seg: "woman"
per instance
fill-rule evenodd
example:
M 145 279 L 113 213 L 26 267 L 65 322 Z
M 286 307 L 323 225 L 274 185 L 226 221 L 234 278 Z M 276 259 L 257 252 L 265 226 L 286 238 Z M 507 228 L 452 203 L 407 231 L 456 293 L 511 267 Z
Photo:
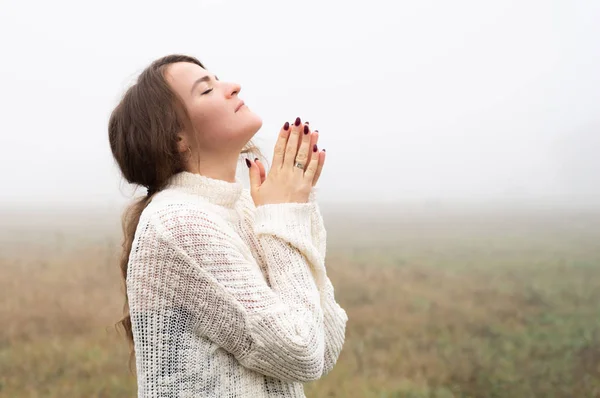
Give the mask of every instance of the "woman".
M 129 182 L 147 187 L 148 193 L 124 214 L 124 248 L 121 264 L 128 302 L 128 314 L 121 322 L 135 351 L 139 397 L 304 397 L 302 383 L 320 378 L 332 369 L 343 346 L 347 314 L 335 301 L 334 291 L 325 269 L 326 234 L 313 187 L 318 180 L 326 155 L 316 147 L 317 134 L 298 118 L 293 125 L 286 123 L 280 131 L 269 173 L 258 159 L 245 161 L 249 168 L 250 190 L 244 189 L 235 174 L 240 154 L 256 152 L 250 141 L 263 123 L 238 97 L 240 85 L 220 81 L 191 56 L 171 55 L 155 61 L 141 75 L 114 110 L 109 120 L 109 139 L 112 152 L 124 176 Z

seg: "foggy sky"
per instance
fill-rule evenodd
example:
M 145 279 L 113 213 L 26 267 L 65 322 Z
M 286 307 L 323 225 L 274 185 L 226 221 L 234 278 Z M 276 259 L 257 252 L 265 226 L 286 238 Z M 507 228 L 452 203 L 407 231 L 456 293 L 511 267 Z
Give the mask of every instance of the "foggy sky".
M 320 131 L 320 146 L 327 149 L 327 162 L 319 184 L 323 201 L 482 200 L 536 201 L 549 199 L 592 201 L 600 198 L 600 1 L 436 1 L 393 2 L 388 0 L 348 1 L 118 1 L 88 2 L 63 1 L 25 2 L 13 0 L 1 3 L 0 34 L 2 38 L 0 106 L 2 110 L 0 203 L 116 204 L 132 198 L 111 157 L 107 136 L 107 118 L 126 88 L 144 67 L 156 58 L 175 52 L 195 56 L 222 80 L 238 81 L 242 86 L 240 97 L 265 121 L 255 140 L 270 159 L 280 125 L 299 116 Z M 240 168 L 240 178 L 245 178 L 248 170 Z

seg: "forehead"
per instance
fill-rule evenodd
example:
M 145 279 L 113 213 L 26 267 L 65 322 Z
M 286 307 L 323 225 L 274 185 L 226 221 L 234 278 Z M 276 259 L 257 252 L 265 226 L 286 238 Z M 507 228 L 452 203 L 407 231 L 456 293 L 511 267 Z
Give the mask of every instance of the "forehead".
M 189 94 L 191 88 L 195 81 L 210 74 L 208 71 L 196 64 L 185 62 L 178 62 L 169 65 L 165 73 L 166 80 L 180 95 Z

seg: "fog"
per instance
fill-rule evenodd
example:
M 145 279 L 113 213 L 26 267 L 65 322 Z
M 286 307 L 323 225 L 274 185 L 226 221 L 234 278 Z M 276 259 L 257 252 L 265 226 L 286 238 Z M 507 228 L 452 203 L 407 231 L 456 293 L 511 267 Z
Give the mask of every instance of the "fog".
M 127 202 L 133 193 L 123 182 L 111 156 L 107 138 L 107 118 L 122 94 L 142 69 L 154 59 L 174 52 L 196 56 L 221 79 L 242 83 L 241 98 L 265 121 L 255 140 L 269 158 L 281 124 L 298 116 L 320 131 L 320 146 L 327 149 L 327 161 L 319 185 L 323 202 L 419 202 L 600 204 L 600 22 L 600 1 L 444 1 L 392 2 L 387 0 L 357 1 L 184 1 L 25 2 L 3 1 L 0 17 L 0 33 L 2 37 L 0 106 L 2 110 L 0 205 L 112 206 Z M 247 170 L 240 167 L 240 178 L 247 178 Z

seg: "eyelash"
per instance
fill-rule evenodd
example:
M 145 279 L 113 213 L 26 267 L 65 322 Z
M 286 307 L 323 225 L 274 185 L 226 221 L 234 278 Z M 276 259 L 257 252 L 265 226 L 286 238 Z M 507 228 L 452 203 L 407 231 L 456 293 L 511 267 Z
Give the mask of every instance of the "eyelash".
M 210 93 L 213 89 L 212 88 L 202 93 L 202 95 Z

